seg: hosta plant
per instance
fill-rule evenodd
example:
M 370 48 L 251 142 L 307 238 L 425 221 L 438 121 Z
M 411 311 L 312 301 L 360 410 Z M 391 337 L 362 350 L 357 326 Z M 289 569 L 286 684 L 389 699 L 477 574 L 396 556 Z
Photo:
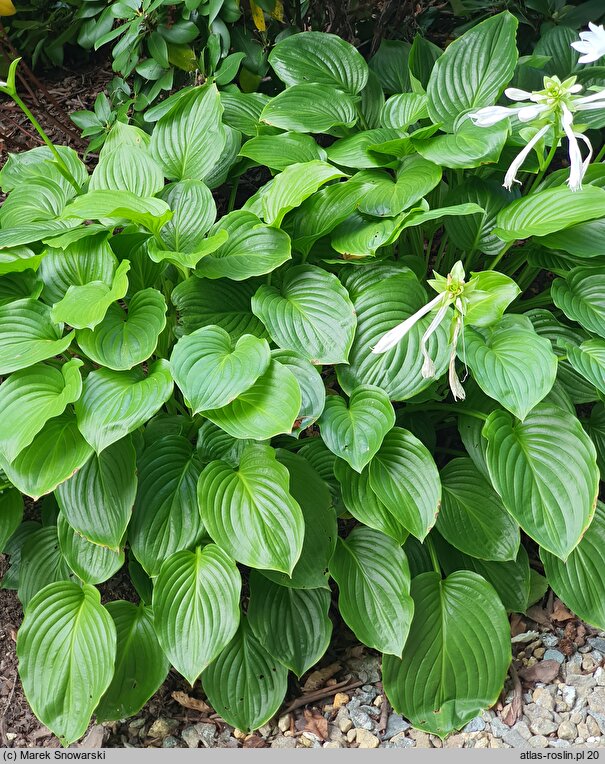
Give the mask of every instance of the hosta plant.
M 116 122 L 91 175 L 72 150 L 50 144 L 8 159 L 0 176 L 6 199 L 0 211 L 0 468 L 0 545 L 11 561 L 2 585 L 16 589 L 26 614 L 17 641 L 22 683 L 35 714 L 67 744 L 83 735 L 91 718 L 114 720 L 136 713 L 163 681 L 170 666 L 203 691 L 219 715 L 242 730 L 258 728 L 277 712 L 286 694 L 288 671 L 299 677 L 320 660 L 330 644 L 335 610 L 361 643 L 382 653 L 384 690 L 395 709 L 419 728 L 443 737 L 498 700 L 511 658 L 508 612 L 524 612 L 550 587 L 580 618 L 605 629 L 605 505 L 598 503 L 600 473 L 605 467 L 605 172 L 601 160 L 605 78 L 598 61 L 584 65 L 565 36 L 539 59 L 518 59 L 515 18 L 506 12 L 482 22 L 442 52 L 417 39 L 408 57 L 369 61 L 338 37 L 312 32 L 290 36 L 274 47 L 269 62 L 284 88 L 275 96 L 218 90 L 213 81 L 178 92 L 147 113 L 152 135 Z M 141 602 L 101 602 L 102 585 L 126 566 Z M 13 70 L 2 92 L 16 98 Z

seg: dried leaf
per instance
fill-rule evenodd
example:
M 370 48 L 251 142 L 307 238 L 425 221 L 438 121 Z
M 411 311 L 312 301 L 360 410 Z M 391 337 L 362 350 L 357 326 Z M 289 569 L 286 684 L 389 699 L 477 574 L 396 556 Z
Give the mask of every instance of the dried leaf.
M 575 617 L 563 604 L 559 599 L 555 599 L 554 608 L 551 616 L 551 620 L 559 622 L 563 622 L 575 619 Z
M 528 683 L 539 682 L 547 683 L 552 681 L 558 676 L 560 668 L 559 662 L 555 660 L 545 660 L 526 668 L 519 670 L 519 676 Z
M 517 613 L 513 613 L 511 617 L 510 622 L 511 637 L 515 637 L 525 632 L 526 628 L 526 624 L 521 615 Z
M 307 709 L 304 709 L 304 715 L 306 722 L 304 730 L 312 733 L 323 740 L 328 740 L 328 723 L 321 713 Z
M 539 624 L 546 627 L 551 627 L 551 622 L 548 613 L 545 609 L 538 605 L 535 605 L 528 609 L 526 614 L 530 619 Z
M 243 744 L 243 748 L 262 748 L 269 747 L 267 743 L 263 738 L 258 735 L 250 735 L 244 740 Z
M 310 674 L 302 688 L 304 693 L 315 691 L 326 684 L 327 680 L 334 676 L 341 668 L 341 663 L 336 662 L 314 671 Z
M 506 705 L 502 711 L 501 716 L 504 723 L 511 727 L 522 717 L 522 688 L 519 676 L 513 664 L 510 667 L 510 672 L 513 682 L 513 696 L 510 703 Z
M 182 706 L 189 709 L 198 711 L 205 714 L 213 711 L 211 707 L 203 701 L 199 699 L 191 697 L 182 691 L 175 691 L 171 693 L 173 699 Z

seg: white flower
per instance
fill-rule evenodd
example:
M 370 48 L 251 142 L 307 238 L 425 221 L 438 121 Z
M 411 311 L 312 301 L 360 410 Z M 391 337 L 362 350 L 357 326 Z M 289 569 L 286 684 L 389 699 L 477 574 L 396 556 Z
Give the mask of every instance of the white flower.
M 443 302 L 444 294 L 439 294 L 431 301 L 420 309 L 414 314 L 396 326 L 384 335 L 372 349 L 372 353 L 377 354 L 381 354 L 386 352 L 396 346 L 400 341 L 412 328 L 419 320 L 429 313 L 438 305 Z
M 605 29 L 602 25 L 598 26 L 593 23 L 589 23 L 589 31 L 580 32 L 580 41 L 572 42 L 571 46 L 583 55 L 577 60 L 581 64 L 586 64 L 591 63 L 599 59 L 605 55 Z
M 571 77 L 562 82 L 558 77 L 544 77 L 544 90 L 531 92 L 515 88 L 509 88 L 504 92 L 509 99 L 519 102 L 530 101 L 531 105 L 501 106 L 489 106 L 469 115 L 474 124 L 480 127 L 489 127 L 509 117 L 515 117 L 523 123 L 533 123 L 537 130 L 510 166 L 505 177 L 504 186 L 510 190 L 514 182 L 519 182 L 516 176 L 522 165 L 535 146 L 552 128 L 555 142 L 564 134 L 568 140 L 570 166 L 569 187 L 574 191 L 581 189 L 583 178 L 592 157 L 592 147 L 587 137 L 573 129 L 574 113 L 605 107 L 605 89 L 587 96 L 577 96 L 582 90 L 582 86 L 576 82 L 576 77 Z M 588 157 L 583 159 L 578 139 L 583 142 L 588 149 Z M 605 45 L 605 30 L 601 27 L 603 35 Z

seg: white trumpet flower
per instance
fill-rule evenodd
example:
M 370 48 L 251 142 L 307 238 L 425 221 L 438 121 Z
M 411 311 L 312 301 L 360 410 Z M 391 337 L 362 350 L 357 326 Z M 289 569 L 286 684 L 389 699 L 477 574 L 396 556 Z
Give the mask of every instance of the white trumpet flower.
M 513 184 L 518 181 L 517 174 L 530 152 L 551 129 L 554 131 L 554 141 L 565 135 L 569 145 L 570 175 L 567 183 L 572 191 L 581 190 L 583 178 L 592 157 L 592 146 L 588 138 L 574 129 L 574 113 L 605 107 L 605 89 L 587 96 L 576 95 L 584 89 L 576 81 L 576 77 L 571 77 L 562 82 L 558 77 L 544 77 L 544 90 L 530 92 L 516 88 L 509 88 L 504 92 L 508 98 L 521 104 L 509 107 L 503 106 L 488 106 L 468 115 L 474 124 L 480 127 L 489 127 L 509 117 L 515 117 L 521 122 L 530 124 L 538 129 L 512 163 L 505 176 L 504 187 L 510 190 Z M 588 150 L 588 156 L 583 160 L 578 140 L 584 143 Z M 530 100 L 530 106 L 521 103 Z
M 578 63 L 583 64 L 587 64 L 596 61 L 605 55 L 605 29 L 603 25 L 598 26 L 590 21 L 589 26 L 590 31 L 580 32 L 580 41 L 571 42 L 572 47 L 583 55 L 578 59 Z

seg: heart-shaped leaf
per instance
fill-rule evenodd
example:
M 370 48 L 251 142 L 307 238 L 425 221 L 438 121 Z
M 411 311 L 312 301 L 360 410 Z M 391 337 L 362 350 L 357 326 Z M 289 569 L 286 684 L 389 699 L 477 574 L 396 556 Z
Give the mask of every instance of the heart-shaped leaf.
M 304 518 L 299 504 L 289 492 L 289 474 L 287 469 L 276 460 L 275 451 L 268 446 L 254 444 L 246 447 L 242 454 L 238 471 L 223 461 L 213 461 L 204 468 L 198 481 L 198 498 L 201 517 L 212 539 L 236 560 L 252 567 L 280 571 L 290 575 L 301 553 L 304 533 Z
M 241 578 L 234 561 L 221 549 L 212 543 L 202 548 L 198 547 L 194 552 L 184 551 L 176 553 L 164 562 L 154 586 L 153 599 L 154 624 L 160 645 L 172 664 L 193 685 L 201 673 L 217 656 L 234 635 L 237 629 L 240 617 L 239 602 L 241 586 Z
M 395 413 L 386 393 L 377 387 L 367 385 L 355 388 L 351 394 L 349 404 L 341 396 L 328 396 L 323 413 L 319 421 L 322 438 L 330 450 L 351 465 L 355 471 L 361 472 L 374 456 L 380 447 L 385 436 L 395 423 Z
M 7 543 L 20 524 L 23 517 L 24 505 L 22 494 L 17 489 L 9 488 L 5 488 L 0 494 L 0 553 L 4 552 Z
M 410 157 L 406 157 L 398 171 L 397 178 L 393 179 L 385 173 L 376 184 L 374 188 L 365 195 L 358 206 L 361 213 L 382 217 L 394 217 L 420 200 L 441 182 L 442 170 L 440 166 L 416 154 Z
M 24 610 L 32 598 L 49 583 L 68 580 L 72 577 L 70 569 L 60 550 L 56 525 L 48 525 L 40 528 L 29 534 L 22 545 L 19 565 L 18 588 L 18 596 Z
M 202 182 L 198 180 L 184 180 L 167 186 L 160 196 L 167 202 L 174 214 L 172 218 L 162 227 L 160 235 L 167 248 L 176 252 L 194 252 L 202 246 L 204 238 L 216 219 L 216 206 L 210 189 Z
M 66 746 L 78 739 L 85 733 L 94 709 L 111 682 L 116 651 L 116 629 L 110 614 L 101 606 L 99 590 L 92 586 L 61 581 L 48 585 L 33 598 L 27 609 L 23 623 L 18 633 L 17 652 L 19 659 L 19 672 L 28 701 L 40 721 L 53 731 Z
M 565 279 L 556 279 L 551 288 L 551 292 L 554 303 L 570 318 L 577 322 L 587 330 L 605 338 L 605 300 L 604 296 L 605 282 L 605 274 L 601 268 L 580 268 L 573 268 L 567 275 Z
M 271 357 L 292 372 L 300 388 L 302 402 L 301 407 L 293 427 L 292 434 L 296 437 L 318 419 L 324 409 L 325 399 L 325 388 L 320 372 L 322 368 L 314 365 L 294 351 L 284 350 L 272 350 Z
M 345 540 L 338 538 L 335 551 L 330 562 L 330 573 L 339 586 L 339 607 L 342 617 L 361 642 L 384 653 L 401 656 L 408 634 L 414 610 L 414 605 L 410 596 L 410 573 L 404 550 L 392 539 L 378 531 L 368 528 L 356 527 Z
M 125 559 L 124 550 L 116 550 L 95 544 L 76 532 L 69 524 L 61 512 L 57 524 L 57 533 L 60 550 L 65 561 L 71 570 L 84 582 L 90 584 L 99 584 L 109 579 L 123 566 Z
M 605 340 L 595 339 L 582 343 L 579 347 L 567 346 L 567 358 L 572 367 L 605 395 Z
M 293 85 L 270 100 L 264 108 L 260 116 L 262 122 L 285 130 L 303 133 L 316 133 L 329 132 L 334 126 L 352 126 L 357 118 L 354 98 L 338 89 L 329 86 L 310 83 Z
M 383 681 L 386 694 L 396 711 L 410 720 L 415 727 L 443 737 L 453 730 L 459 729 L 482 710 L 492 707 L 500 694 L 511 658 L 509 625 L 505 610 L 492 586 L 474 572 L 457 571 L 443 581 L 438 573 L 423 573 L 412 580 L 411 593 L 414 603 L 414 616 L 408 638 L 401 659 L 386 655 L 383 662 Z

